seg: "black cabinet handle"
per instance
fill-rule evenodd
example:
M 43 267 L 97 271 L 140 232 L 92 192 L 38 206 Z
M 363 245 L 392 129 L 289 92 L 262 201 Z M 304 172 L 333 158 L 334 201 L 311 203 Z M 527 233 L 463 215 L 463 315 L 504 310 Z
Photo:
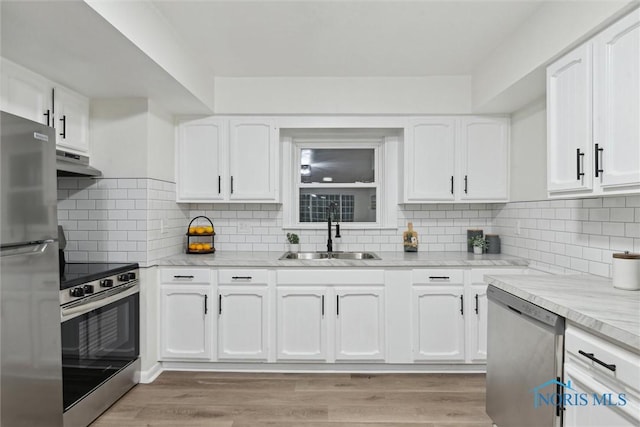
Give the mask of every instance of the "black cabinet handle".
M 601 164 L 600 157 L 603 153 L 603 148 L 599 147 L 599 144 L 595 143 L 595 177 L 599 177 L 599 174 L 604 172 L 603 168 L 602 170 L 601 168 Z
M 232 175 L 230 178 L 230 191 L 232 195 L 234 191 L 234 184 L 233 186 L 234 179 Z
M 590 360 L 614 372 L 616 371 L 616 365 L 614 364 L 608 364 L 598 359 L 594 356 L 594 353 L 587 353 L 581 350 L 579 350 L 579 354 L 580 354 L 584 356 Z
M 49 126 L 50 126 L 51 112 L 48 108 L 45 114 L 44 112 L 44 116 L 47 118 L 46 125 Z
M 322 317 L 324 317 L 325 311 L 325 297 L 323 294 L 321 297 L 321 311 Z
M 218 194 L 222 193 L 221 192 L 221 177 L 219 174 L 218 179 Z
M 63 139 L 66 139 L 66 115 L 62 115 L 64 116 L 59 120 L 62 122 L 62 132 L 58 135 L 62 136 Z
M 463 295 L 460 295 L 460 311 L 461 315 L 464 315 L 464 304 Z
M 475 294 L 475 313 L 478 314 L 479 314 L 479 308 L 478 310 L 479 304 L 479 295 L 477 294 Z
M 464 180 L 464 193 L 467 194 L 468 192 L 468 177 L 469 176 L 465 175 Z
M 220 293 L 219 298 L 219 310 L 218 314 L 221 315 L 222 313 L 222 296 Z
M 232 276 L 232 280 L 251 280 L 252 278 L 252 276 Z
M 339 297 L 337 294 L 336 299 L 336 313 L 338 317 L 339 315 Z
M 429 279 L 432 280 L 448 280 L 451 278 L 448 276 L 429 276 Z
M 451 194 L 454 194 L 454 176 L 451 176 L 450 181 L 450 190 Z
M 583 158 L 584 154 L 585 153 L 581 153 L 580 149 L 578 148 L 576 152 L 576 158 L 577 176 L 576 180 L 581 180 L 581 177 L 584 176 L 584 172 L 582 172 L 581 163 L 581 158 Z
M 195 277 L 192 275 L 174 275 L 173 277 L 176 279 L 192 279 Z
M 208 296 L 206 293 L 204 296 L 204 314 L 207 315 L 208 311 Z

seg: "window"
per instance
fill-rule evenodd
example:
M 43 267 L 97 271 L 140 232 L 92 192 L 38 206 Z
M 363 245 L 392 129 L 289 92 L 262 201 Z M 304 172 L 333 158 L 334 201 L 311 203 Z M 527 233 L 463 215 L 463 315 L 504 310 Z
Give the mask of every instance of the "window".
M 367 228 L 371 229 L 397 228 L 396 214 L 397 210 L 397 160 L 398 132 L 390 129 L 334 129 L 330 131 L 317 129 L 290 129 L 281 131 L 281 140 L 283 144 L 283 188 L 288 189 L 282 194 L 283 206 L 283 228 L 316 229 L 326 228 L 328 206 L 333 205 L 332 218 L 339 221 L 344 228 Z

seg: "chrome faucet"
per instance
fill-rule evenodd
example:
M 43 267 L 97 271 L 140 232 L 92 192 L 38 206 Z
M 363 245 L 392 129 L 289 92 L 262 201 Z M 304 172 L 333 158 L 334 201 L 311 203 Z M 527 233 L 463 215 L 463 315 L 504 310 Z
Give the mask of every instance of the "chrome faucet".
M 327 219 L 328 235 L 327 248 L 327 252 L 333 252 L 332 227 L 332 218 L 331 216 L 332 210 L 336 215 L 338 206 L 334 201 L 328 205 L 327 210 Z M 335 229 L 336 229 L 335 238 L 341 238 L 340 231 L 340 225 L 336 220 Z

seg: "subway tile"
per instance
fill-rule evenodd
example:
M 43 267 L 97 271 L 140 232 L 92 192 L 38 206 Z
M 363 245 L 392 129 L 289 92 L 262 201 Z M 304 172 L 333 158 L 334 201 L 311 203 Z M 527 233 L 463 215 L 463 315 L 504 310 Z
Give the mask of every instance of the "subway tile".
M 635 213 L 633 208 L 610 208 L 610 221 L 615 222 L 633 222 Z
M 626 205 L 626 198 L 624 197 L 604 197 L 603 199 L 602 206 L 605 207 L 625 207 Z
M 602 208 L 600 209 L 590 209 L 589 212 L 589 220 L 592 221 L 609 221 L 610 217 L 610 209 L 608 208 Z
M 601 198 L 595 198 L 591 199 L 583 199 L 583 207 L 588 208 L 601 208 L 603 205 L 603 199 Z
M 610 236 L 590 235 L 589 238 L 589 246 L 597 248 L 608 249 L 610 245 Z

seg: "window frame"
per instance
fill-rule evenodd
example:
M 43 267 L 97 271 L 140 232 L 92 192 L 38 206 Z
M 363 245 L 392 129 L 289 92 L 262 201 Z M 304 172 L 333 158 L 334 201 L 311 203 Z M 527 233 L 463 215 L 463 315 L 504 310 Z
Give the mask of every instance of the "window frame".
M 354 189 L 363 188 L 376 188 L 376 222 L 341 222 L 341 228 L 346 229 L 380 229 L 389 228 L 398 229 L 395 220 L 395 215 L 389 214 L 390 210 L 382 208 L 390 204 L 397 205 L 389 199 L 389 190 L 390 184 L 387 179 L 388 160 L 388 153 L 391 149 L 386 137 L 370 137 L 342 136 L 338 137 L 282 137 L 284 161 L 281 163 L 288 166 L 283 175 L 284 186 L 288 191 L 283 192 L 283 229 L 326 229 L 326 222 L 300 222 L 300 190 L 307 188 L 337 189 L 344 188 Z M 374 182 L 370 183 L 302 183 L 300 177 L 301 154 L 303 149 L 374 149 Z

